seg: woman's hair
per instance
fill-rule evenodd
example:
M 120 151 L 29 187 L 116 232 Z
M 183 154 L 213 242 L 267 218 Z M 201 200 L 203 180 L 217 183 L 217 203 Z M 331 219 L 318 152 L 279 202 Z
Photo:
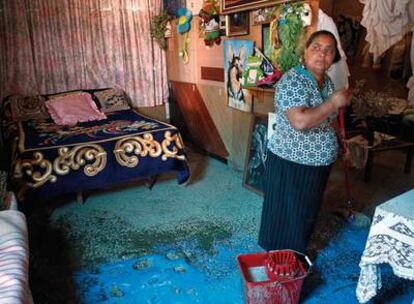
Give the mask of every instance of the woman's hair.
M 321 31 L 316 31 L 312 33 L 306 42 L 305 47 L 308 48 L 313 41 L 320 36 L 327 36 L 331 37 L 334 42 L 335 46 L 335 56 L 333 60 L 333 63 L 340 61 L 341 57 L 340 53 L 339 52 L 338 45 L 337 41 L 335 37 L 330 31 L 324 30 L 319 30 Z

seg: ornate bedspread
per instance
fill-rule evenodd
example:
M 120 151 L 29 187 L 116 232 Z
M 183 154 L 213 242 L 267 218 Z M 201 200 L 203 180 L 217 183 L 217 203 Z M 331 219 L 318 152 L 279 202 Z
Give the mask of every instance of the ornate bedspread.
M 90 122 L 80 123 L 72 127 L 55 125 L 52 120 L 18 122 L 18 138 L 12 163 L 14 182 L 18 182 L 21 192 L 28 191 L 36 196 L 47 197 L 65 193 L 89 190 L 123 182 L 136 178 L 153 176 L 167 171 L 176 171 L 176 178 L 179 183 L 185 182 L 189 176 L 189 172 L 180 135 L 178 131 L 174 126 L 143 116 L 132 110 L 125 110 L 107 114 L 108 119 Z

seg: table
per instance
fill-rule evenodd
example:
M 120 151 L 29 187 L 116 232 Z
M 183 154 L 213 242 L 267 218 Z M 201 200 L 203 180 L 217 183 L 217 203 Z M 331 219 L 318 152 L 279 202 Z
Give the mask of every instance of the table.
M 414 150 L 414 142 L 407 142 L 402 140 L 396 139 L 392 140 L 384 140 L 377 146 L 368 147 L 368 151 L 367 162 L 365 168 L 364 181 L 369 182 L 371 177 L 374 155 L 375 153 L 391 150 L 406 150 L 406 159 L 404 169 L 404 173 L 409 174 L 411 171 L 412 161 Z
M 406 152 L 406 158 L 404 170 L 405 173 L 410 173 L 412 160 L 414 151 L 414 128 L 403 122 L 403 116 L 400 112 L 399 114 L 389 114 L 378 118 L 370 117 L 369 120 L 372 128 L 371 132 L 374 132 L 367 138 L 370 138 L 368 153 L 368 157 L 364 177 L 365 183 L 370 180 L 373 162 L 374 154 L 389 150 L 402 150 Z M 379 146 L 373 146 L 373 137 L 375 132 L 377 132 L 389 135 L 394 136 L 395 140 L 383 140 Z
M 388 263 L 392 268 L 395 275 L 402 278 L 414 280 L 414 189 L 411 190 L 380 205 L 376 208 L 375 212 L 364 251 L 359 264 L 361 270 L 356 292 L 357 297 L 360 303 L 365 303 L 375 296 L 377 292 L 381 287 L 381 278 L 379 264 L 384 263 Z

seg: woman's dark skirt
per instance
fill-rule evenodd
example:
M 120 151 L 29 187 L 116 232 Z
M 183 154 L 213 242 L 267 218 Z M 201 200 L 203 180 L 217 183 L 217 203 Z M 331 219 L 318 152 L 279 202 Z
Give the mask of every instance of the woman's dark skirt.
M 320 208 L 322 198 L 330 172 L 331 166 L 310 166 L 298 164 L 281 158 L 269 151 L 267 156 L 266 169 L 264 184 L 264 199 L 259 236 L 259 245 L 266 250 L 292 249 L 304 253 L 306 249 L 317 216 Z

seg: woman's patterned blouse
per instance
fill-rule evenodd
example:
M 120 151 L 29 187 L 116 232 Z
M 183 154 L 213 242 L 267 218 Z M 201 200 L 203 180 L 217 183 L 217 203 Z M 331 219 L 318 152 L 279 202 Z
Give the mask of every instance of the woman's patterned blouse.
M 329 165 L 335 161 L 337 157 L 338 145 L 337 138 L 333 127 L 332 122 L 336 115 L 331 115 L 317 127 L 305 130 L 297 130 L 292 127 L 285 114 L 287 110 L 296 107 L 315 107 L 328 100 L 334 90 L 334 86 L 332 82 L 325 73 L 323 88 L 320 89 L 315 78 L 304 66 L 300 65 L 293 68 L 286 73 L 276 85 L 275 102 L 275 109 L 277 109 L 276 126 L 272 136 L 269 140 L 268 148 L 275 154 L 284 159 L 297 163 L 314 166 L 322 166 Z

